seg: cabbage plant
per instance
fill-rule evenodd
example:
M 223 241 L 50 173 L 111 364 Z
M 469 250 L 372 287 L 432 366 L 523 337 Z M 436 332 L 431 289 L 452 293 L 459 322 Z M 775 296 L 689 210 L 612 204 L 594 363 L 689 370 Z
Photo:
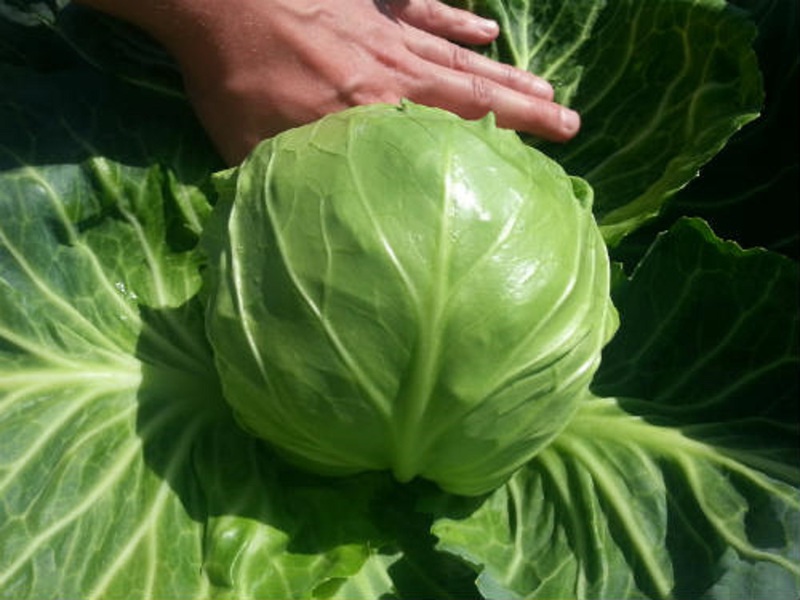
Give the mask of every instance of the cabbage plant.
M 583 180 L 568 177 L 555 161 L 523 143 L 514 133 L 497 129 L 491 118 L 471 123 L 443 111 L 408 104 L 351 109 L 263 142 L 228 181 L 209 227 L 210 271 L 208 329 L 225 394 L 245 428 L 274 444 L 297 462 L 326 474 L 390 469 L 400 482 L 422 476 L 455 493 L 476 495 L 492 491 L 562 430 L 585 395 L 616 321 L 609 295 L 609 264 L 605 245 L 593 218 L 591 189 Z
M 584 114 L 582 134 L 563 147 L 523 138 L 536 152 L 523 150 L 515 136 L 435 112 L 440 137 L 416 144 L 404 161 L 437 144 L 464 162 L 480 146 L 488 153 L 455 180 L 440 156 L 412 167 L 436 182 L 468 180 L 479 190 L 517 189 L 527 168 L 552 189 L 538 208 L 584 225 L 585 229 L 546 228 L 563 243 L 595 240 L 586 207 L 592 189 L 591 211 L 610 258 L 610 295 L 620 320 L 587 387 L 552 407 L 570 414 L 490 420 L 459 436 L 484 431 L 493 437 L 484 473 L 445 479 L 443 470 L 399 483 L 388 467 L 335 477 L 314 473 L 298 450 L 300 420 L 289 417 L 290 447 L 265 442 L 236 407 L 224 338 L 238 333 L 210 329 L 239 305 L 224 299 L 237 245 L 226 245 L 239 190 L 254 185 L 273 208 L 290 206 L 262 186 L 329 188 L 330 165 L 294 176 L 286 144 L 310 133 L 298 131 L 268 142 L 238 171 L 225 172 L 182 96 L 176 70 L 162 50 L 136 32 L 61 0 L 0 0 L 0 598 L 161 599 L 535 599 L 676 598 L 796 600 L 800 593 L 800 528 L 798 288 L 797 3 L 780 0 L 466 0 L 461 4 L 499 19 L 504 33 L 485 53 L 549 77 L 560 98 Z M 346 311 L 328 322 L 375 379 L 355 379 L 331 356 L 330 340 L 292 295 L 305 288 L 314 299 L 381 307 L 384 316 L 414 315 L 411 291 L 442 280 L 458 299 L 458 279 L 435 279 L 423 265 L 426 243 L 398 245 L 386 211 L 363 223 L 357 212 L 390 199 L 366 194 L 353 201 L 304 203 L 301 221 L 284 212 L 249 226 L 263 228 L 263 257 L 280 258 L 268 241 L 284 231 L 311 239 L 269 266 L 242 272 L 244 285 L 304 264 L 304 288 L 284 286 L 269 308 L 296 311 L 298 324 L 320 341 L 305 356 L 270 356 L 269 368 L 327 367 L 313 377 L 286 377 L 294 388 L 343 392 L 364 380 L 391 387 L 403 360 L 377 368 L 366 349 L 376 345 L 371 314 Z M 501 345 L 494 330 L 529 312 L 490 295 L 508 283 L 508 253 L 493 280 L 487 270 L 474 305 L 453 302 L 438 323 L 473 310 L 472 326 L 437 332 L 453 368 L 434 370 L 438 383 L 458 383 L 459 399 L 509 372 L 499 361 L 535 354 L 534 344 Z M 430 219 L 401 213 L 412 231 L 442 230 L 440 192 L 404 174 L 405 164 L 380 145 L 351 164 L 417 191 Z M 508 225 L 487 192 L 479 205 L 494 217 L 458 221 L 475 249 L 451 254 L 470 262 Z M 401 284 L 394 268 L 366 296 L 364 281 L 381 273 L 378 225 L 408 276 L 403 295 L 376 295 Z M 434 334 L 424 321 L 387 320 L 381 349 L 400 357 L 415 333 Z M 590 311 L 611 313 L 598 269 L 597 303 L 571 312 L 599 348 L 609 330 Z M 455 411 L 426 418 L 416 440 L 442 440 Z M 543 235 L 512 239 L 521 266 L 545 248 Z M 322 224 L 339 261 L 313 270 Z M 553 431 L 540 448 L 517 428 L 525 418 Z M 249 377 L 255 349 L 277 354 L 257 337 L 234 365 Z M 332 416 L 302 450 L 342 433 Z M 435 113 L 408 107 L 374 110 L 387 118 Z M 360 273 L 327 271 L 347 258 L 363 261 Z M 371 454 L 354 451 L 350 437 L 339 446 L 348 462 Z M 572 269 L 542 280 L 553 295 Z M 449 147 L 445 133 L 474 137 Z M 503 177 L 477 176 L 495 162 Z M 368 442 L 373 432 L 353 428 L 355 438 Z M 282 173 L 265 174 L 267 156 Z M 458 371 L 462 351 L 471 369 Z

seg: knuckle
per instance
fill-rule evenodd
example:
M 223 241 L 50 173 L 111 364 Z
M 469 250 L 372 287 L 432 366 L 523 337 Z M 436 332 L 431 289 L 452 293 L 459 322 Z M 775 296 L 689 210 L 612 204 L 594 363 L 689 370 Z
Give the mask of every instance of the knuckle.
M 452 45 L 450 51 L 450 67 L 459 71 L 470 71 L 473 65 L 473 55 L 469 50 L 457 45 Z
M 436 0 L 425 0 L 423 8 L 428 23 L 432 25 L 440 25 L 447 20 L 447 6 Z
M 494 88 L 489 81 L 482 77 L 474 75 L 470 77 L 470 86 L 472 99 L 475 107 L 483 111 L 487 111 L 492 108 L 495 95 Z
M 508 64 L 500 63 L 500 70 L 501 68 L 500 77 L 502 82 L 506 87 L 515 88 L 521 87 L 523 85 L 526 75 L 522 72 Z

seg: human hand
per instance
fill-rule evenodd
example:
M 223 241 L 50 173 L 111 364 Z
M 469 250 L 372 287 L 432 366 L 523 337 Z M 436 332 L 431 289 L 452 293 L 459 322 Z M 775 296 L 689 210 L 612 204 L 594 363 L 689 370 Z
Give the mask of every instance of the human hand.
M 498 34 L 497 24 L 434 0 L 235 0 L 163 0 L 153 6 L 152 2 L 108 0 L 109 11 L 140 25 L 163 43 L 179 62 L 191 103 L 226 162 L 236 165 L 261 139 L 351 106 L 379 102 L 396 103 L 405 98 L 418 103 L 447 109 L 465 118 L 479 118 L 492 110 L 500 126 L 522 131 L 553 141 L 567 141 L 579 130 L 579 115 L 553 102 L 553 90 L 547 82 L 529 73 L 488 59 L 457 44 L 477 45 L 491 42 Z M 102 9 L 105 0 L 83 0 Z

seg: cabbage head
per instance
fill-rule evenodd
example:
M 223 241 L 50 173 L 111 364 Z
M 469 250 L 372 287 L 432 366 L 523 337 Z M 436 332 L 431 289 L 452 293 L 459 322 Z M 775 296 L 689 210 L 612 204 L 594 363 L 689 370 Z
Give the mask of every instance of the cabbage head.
M 562 430 L 587 391 L 604 345 L 616 326 L 616 314 L 609 298 L 609 265 L 605 246 L 591 212 L 592 189 L 582 180 L 569 177 L 556 162 L 523 143 L 515 133 L 496 128 L 492 117 L 469 122 L 445 111 L 407 103 L 353 108 L 266 140 L 234 171 L 220 178 L 220 198 L 204 241 L 209 255 L 206 321 L 226 397 L 242 427 L 267 441 L 300 466 L 330 475 L 389 469 L 400 482 L 422 476 L 452 493 L 477 496 L 500 485 Z

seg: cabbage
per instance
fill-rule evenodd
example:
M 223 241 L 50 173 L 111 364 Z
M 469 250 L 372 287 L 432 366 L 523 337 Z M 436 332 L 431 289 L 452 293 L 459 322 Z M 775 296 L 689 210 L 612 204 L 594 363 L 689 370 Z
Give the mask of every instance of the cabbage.
M 458 494 L 482 494 L 497 487 L 552 439 L 568 422 L 598 366 L 601 348 L 614 329 L 615 315 L 609 296 L 609 265 L 605 246 L 592 214 L 592 190 L 583 180 L 568 176 L 554 161 L 523 143 L 514 133 L 497 129 L 491 117 L 473 123 L 443 111 L 405 103 L 352 109 L 264 141 L 221 189 L 223 198 L 215 213 L 207 240 L 211 260 L 207 325 L 226 397 L 244 428 L 276 445 L 294 461 L 321 473 L 342 474 L 389 468 L 401 482 L 421 475 Z
M 451 494 L 424 480 L 399 484 L 385 469 L 348 477 L 320 477 L 286 463 L 271 446 L 240 428 L 224 398 L 206 333 L 203 277 L 207 259 L 197 240 L 226 235 L 223 218 L 206 227 L 214 204 L 221 212 L 240 171 L 214 176 L 223 166 L 179 91 L 179 73 L 150 39 L 73 4 L 0 0 L 0 597 L 153 600 L 288 598 L 308 600 L 617 599 L 797 600 L 800 596 L 800 312 L 797 119 L 798 4 L 779 0 L 615 0 L 470 0 L 462 3 L 501 22 L 502 33 L 486 54 L 545 76 L 554 83 L 558 97 L 582 113 L 583 131 L 569 144 L 553 145 L 523 138 L 592 186 L 594 212 L 612 259 L 612 298 L 621 318 L 619 328 L 605 348 L 590 390 L 559 434 L 499 488 L 479 498 Z M 507 347 L 498 345 L 480 366 L 487 368 Z M 506 317 L 508 310 L 487 307 L 486 318 Z M 211 178 L 223 189 L 221 204 Z

